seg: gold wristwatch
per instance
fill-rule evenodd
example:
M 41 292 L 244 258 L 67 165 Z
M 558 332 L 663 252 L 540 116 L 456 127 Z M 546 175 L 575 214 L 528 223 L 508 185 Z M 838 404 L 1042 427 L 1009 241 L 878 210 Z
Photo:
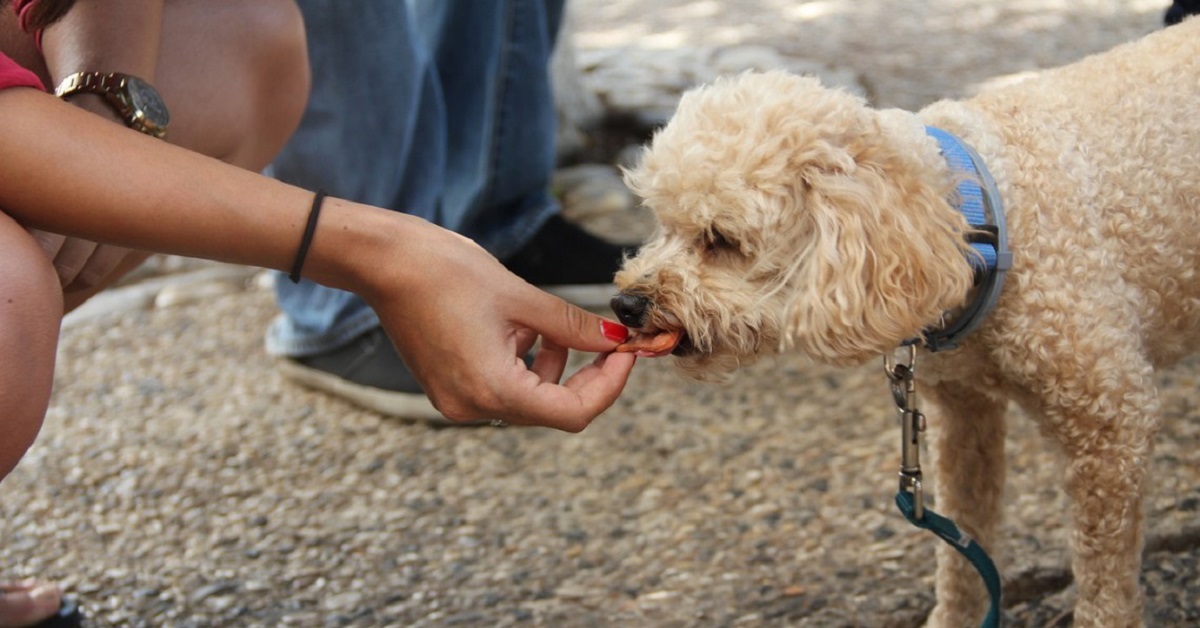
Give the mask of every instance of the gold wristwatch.
M 165 138 L 169 119 L 168 110 L 158 93 L 149 83 L 134 76 L 118 73 L 79 72 L 69 76 L 60 83 L 54 92 L 57 97 L 64 98 L 80 93 L 100 94 L 114 109 L 127 126 L 133 129 L 161 139 Z

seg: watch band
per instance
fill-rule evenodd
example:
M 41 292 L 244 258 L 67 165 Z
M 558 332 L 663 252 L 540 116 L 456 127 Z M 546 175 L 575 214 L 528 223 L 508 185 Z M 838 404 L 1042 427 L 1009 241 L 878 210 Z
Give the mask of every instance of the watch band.
M 140 111 L 131 99 L 128 92 L 131 82 L 136 81 L 148 88 L 148 84 L 133 76 L 115 72 L 111 73 L 93 72 L 84 71 L 69 75 L 54 90 L 55 97 L 65 98 L 78 93 L 89 93 L 103 96 L 129 128 L 159 138 L 166 138 L 166 125 L 149 123 L 144 112 Z
M 79 92 L 106 95 L 121 88 L 126 75 L 118 73 L 78 72 L 65 78 L 55 89 L 55 96 L 61 98 Z

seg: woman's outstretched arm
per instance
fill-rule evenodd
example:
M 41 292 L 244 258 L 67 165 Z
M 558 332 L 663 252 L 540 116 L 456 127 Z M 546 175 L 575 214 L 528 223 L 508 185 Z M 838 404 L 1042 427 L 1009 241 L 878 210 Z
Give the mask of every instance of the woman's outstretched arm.
M 307 278 L 361 295 L 375 308 L 390 336 L 436 406 L 452 420 L 489 418 L 579 432 L 614 401 L 624 387 L 635 360 L 628 354 L 608 354 L 623 338 L 624 328 L 564 302 L 518 279 L 472 241 L 412 216 L 336 199 L 326 200 L 303 272 Z M 0 91 L 0 118 L 5 121 L 0 143 L 0 207 L 24 226 L 134 248 L 283 270 L 291 268 L 314 194 L 217 161 L 104 121 L 33 89 L 16 88 Z M 601 353 L 601 357 L 560 385 L 568 348 Z M 540 336 L 543 345 L 532 368 L 525 367 L 522 357 Z

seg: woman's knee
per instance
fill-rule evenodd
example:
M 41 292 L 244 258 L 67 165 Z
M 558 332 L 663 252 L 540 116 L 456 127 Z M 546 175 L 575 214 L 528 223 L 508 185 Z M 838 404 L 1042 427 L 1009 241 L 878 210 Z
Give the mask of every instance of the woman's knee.
M 0 409 L 0 430 L 5 436 L 0 442 L 0 479 L 8 473 L 36 438 L 47 408 L 53 381 L 54 363 L 63 308 L 63 299 L 58 277 L 48 257 L 29 234 L 9 217 L 0 213 Z
M 253 60 L 252 71 L 257 79 L 258 100 L 256 110 L 263 149 L 268 163 L 288 140 L 298 125 L 306 107 L 310 86 L 310 71 L 303 18 L 297 5 L 291 0 L 256 0 L 243 3 L 244 18 L 239 25 L 241 35 L 246 43 L 249 58 Z
M 261 169 L 274 158 L 298 125 L 307 101 L 310 78 L 303 18 L 293 0 L 173 0 L 168 3 L 164 21 L 163 47 L 157 77 L 173 116 L 167 139 L 183 146 L 249 169 Z

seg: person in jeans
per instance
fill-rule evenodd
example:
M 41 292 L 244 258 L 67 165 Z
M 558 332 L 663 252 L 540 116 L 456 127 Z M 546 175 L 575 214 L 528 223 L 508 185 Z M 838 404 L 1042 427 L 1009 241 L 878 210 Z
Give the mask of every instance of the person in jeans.
M 313 89 L 300 127 L 272 165 L 272 174 L 282 181 L 418 216 L 471 238 L 528 282 L 536 285 L 609 284 L 622 258 L 622 248 L 597 238 L 562 218 L 548 182 L 555 166 L 556 114 L 548 67 L 564 8 L 563 0 L 420 0 L 347 3 L 336 0 L 298 0 L 306 25 Z M 266 334 L 267 351 L 281 357 L 281 372 L 293 379 L 389 415 L 434 421 L 441 418 L 383 333 L 377 315 L 357 296 L 308 282 L 296 285 L 278 280 L 275 291 L 281 312 Z

